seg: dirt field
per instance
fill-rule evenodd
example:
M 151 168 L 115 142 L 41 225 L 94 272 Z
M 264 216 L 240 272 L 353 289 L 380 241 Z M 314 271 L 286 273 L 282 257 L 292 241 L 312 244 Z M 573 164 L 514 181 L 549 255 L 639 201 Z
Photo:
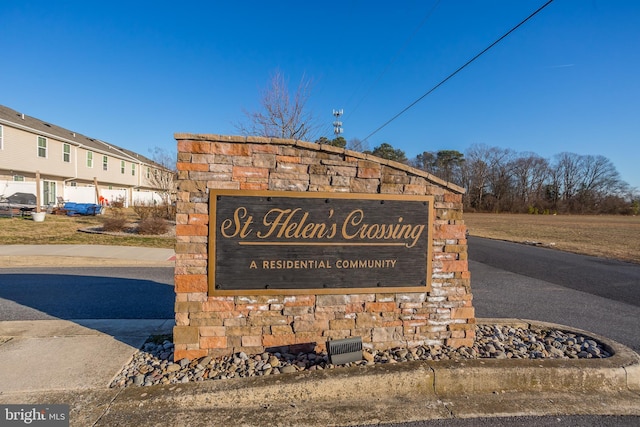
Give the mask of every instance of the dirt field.
M 622 216 L 533 215 L 517 214 L 487 214 L 465 213 L 464 218 L 471 236 L 475 236 L 517 242 L 535 244 L 565 251 L 616 259 L 640 263 L 640 217 Z

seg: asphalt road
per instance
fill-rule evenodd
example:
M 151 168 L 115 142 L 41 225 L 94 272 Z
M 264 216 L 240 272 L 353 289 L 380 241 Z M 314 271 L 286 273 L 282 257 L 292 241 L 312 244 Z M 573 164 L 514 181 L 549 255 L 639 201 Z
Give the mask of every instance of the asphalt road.
M 0 320 L 95 319 L 170 319 L 174 317 L 174 309 L 175 296 L 173 286 L 173 268 L 119 268 L 109 267 L 95 268 L 30 268 L 0 269 Z
M 505 317 L 530 319 L 562 324 L 586 330 L 618 341 L 640 353 L 640 265 L 561 252 L 554 250 L 486 239 L 469 237 L 469 252 L 472 289 L 477 317 Z
M 546 248 L 474 237 L 469 237 L 469 256 L 471 260 L 506 271 L 556 284 L 566 288 L 582 291 L 590 294 L 640 307 L 640 264 L 635 264 L 614 260 L 574 254 Z

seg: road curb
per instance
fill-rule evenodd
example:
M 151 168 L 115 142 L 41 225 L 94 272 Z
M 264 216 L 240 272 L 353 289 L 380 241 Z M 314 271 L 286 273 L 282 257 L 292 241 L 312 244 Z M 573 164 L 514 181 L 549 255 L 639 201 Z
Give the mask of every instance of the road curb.
M 185 385 L 194 388 L 192 397 L 197 401 L 200 397 L 221 394 L 214 400 L 220 402 L 256 404 L 268 400 L 275 403 L 281 397 L 281 402 L 330 399 L 358 398 L 375 398 L 372 390 L 391 389 L 396 398 L 423 396 L 462 396 L 471 394 L 530 393 L 548 392 L 555 393 L 613 393 L 639 390 L 640 378 L 640 356 L 625 346 L 610 339 L 582 330 L 561 325 L 522 319 L 478 319 L 478 324 L 500 324 L 518 327 L 552 329 L 575 333 L 597 340 L 613 353 L 612 357 L 600 359 L 481 359 L 422 361 L 317 371 L 305 371 L 293 374 L 222 381 L 205 382 Z M 185 391 L 183 386 L 159 386 L 142 388 L 127 388 L 124 393 L 134 395 L 141 390 L 147 391 L 146 398 L 161 398 L 171 396 L 178 387 Z M 248 387 L 255 391 L 248 397 L 245 392 Z
M 477 359 L 454 361 L 427 362 L 434 371 L 437 394 L 443 396 L 460 395 L 476 393 L 533 392 L 595 392 L 640 391 L 640 356 L 627 347 L 608 338 L 579 329 L 551 323 L 520 319 L 478 319 L 478 324 L 500 324 L 528 328 L 554 329 L 579 334 L 593 339 L 601 343 L 613 355 L 609 358 L 597 359 Z
M 374 398 L 370 390 L 391 389 L 396 397 L 423 396 L 439 396 L 444 397 L 476 394 L 557 392 L 562 393 L 578 392 L 609 393 L 624 391 L 640 391 L 640 356 L 627 347 L 608 338 L 579 329 L 551 323 L 520 319 L 478 319 L 478 324 L 499 324 L 522 328 L 556 329 L 581 335 L 598 341 L 611 353 L 611 357 L 599 359 L 474 359 L 406 362 L 402 363 L 315 371 L 304 371 L 293 374 L 195 383 L 178 386 L 161 386 L 125 389 L 125 394 L 139 390 L 147 390 L 147 396 L 171 395 L 175 388 L 194 387 L 194 400 L 203 394 L 221 394 L 215 401 L 221 402 L 257 404 L 266 396 L 270 401 L 277 401 L 278 396 L 286 396 L 284 402 L 294 399 L 300 400 L 345 399 L 355 396 Z M 244 392 L 247 387 L 261 392 L 254 393 L 261 398 L 256 400 Z
M 188 424 L 196 426 L 214 422 L 229 425 L 262 425 L 267 426 L 298 425 L 315 426 L 390 423 L 434 419 L 511 416 L 574 415 L 640 415 L 640 395 L 638 388 L 640 377 L 640 356 L 628 348 L 614 341 L 586 331 L 555 324 L 519 319 L 478 319 L 478 323 L 511 325 L 515 327 L 550 328 L 576 333 L 598 340 L 615 354 L 607 359 L 478 359 L 459 361 L 422 361 L 318 371 L 309 371 L 283 375 L 176 385 L 124 389 L 114 400 L 110 409 L 97 425 L 113 425 L 127 420 L 126 414 L 133 414 L 138 425 L 153 425 L 157 422 L 181 423 L 188 419 Z

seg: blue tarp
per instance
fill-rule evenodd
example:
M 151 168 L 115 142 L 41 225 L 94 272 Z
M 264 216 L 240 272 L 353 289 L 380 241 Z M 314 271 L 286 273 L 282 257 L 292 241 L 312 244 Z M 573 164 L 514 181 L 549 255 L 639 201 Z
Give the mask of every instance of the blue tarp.
M 101 213 L 102 206 L 97 204 L 83 203 L 66 202 L 63 207 L 67 212 L 67 216 L 80 215 L 95 215 Z

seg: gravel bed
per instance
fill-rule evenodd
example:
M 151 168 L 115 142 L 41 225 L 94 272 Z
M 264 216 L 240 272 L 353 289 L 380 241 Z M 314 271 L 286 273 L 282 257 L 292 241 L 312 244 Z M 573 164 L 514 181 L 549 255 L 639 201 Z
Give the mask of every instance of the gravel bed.
M 455 360 L 484 358 L 507 359 L 567 359 L 604 358 L 612 356 L 599 342 L 584 336 L 564 331 L 532 328 L 524 329 L 501 325 L 477 325 L 476 330 L 476 339 L 473 347 L 450 348 L 421 346 L 413 348 L 399 348 L 387 350 L 363 350 L 363 360 L 339 366 L 330 364 L 327 353 L 267 353 L 248 355 L 243 352 L 221 358 L 204 357 L 196 360 L 183 359 L 173 363 L 173 344 L 168 340 L 149 341 L 140 349 L 111 383 L 110 387 L 146 386 L 160 384 L 174 384 L 187 382 L 249 377 L 339 368 L 343 366 L 364 366 L 420 360 Z

